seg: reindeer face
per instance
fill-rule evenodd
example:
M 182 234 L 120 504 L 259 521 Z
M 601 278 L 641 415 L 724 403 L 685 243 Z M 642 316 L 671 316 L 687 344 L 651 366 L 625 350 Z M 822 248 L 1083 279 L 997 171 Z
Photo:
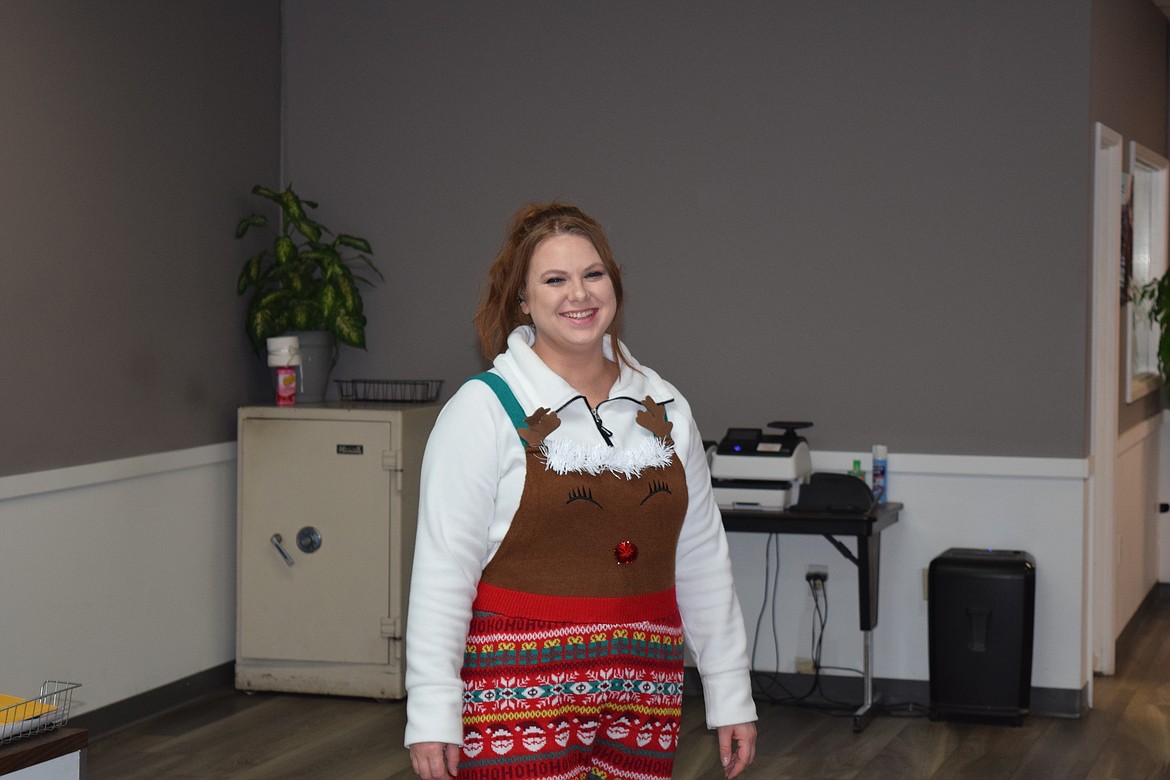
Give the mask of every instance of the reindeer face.
M 675 548 L 687 506 L 686 474 L 674 450 L 663 408 L 647 398 L 637 416 L 638 424 L 654 435 L 641 437 L 636 444 L 625 448 L 585 445 L 573 440 L 549 436 L 561 426 L 558 416 L 547 409 L 539 409 L 527 419 L 528 427 L 518 431 L 527 443 L 526 479 L 522 501 L 507 535 L 495 557 L 485 569 L 482 581 L 510 589 L 554 595 L 610 597 L 667 591 L 674 586 Z

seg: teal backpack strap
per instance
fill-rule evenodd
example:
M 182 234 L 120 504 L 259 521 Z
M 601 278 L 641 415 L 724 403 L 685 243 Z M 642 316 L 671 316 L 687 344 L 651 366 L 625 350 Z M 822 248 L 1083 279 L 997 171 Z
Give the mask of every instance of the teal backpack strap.
M 472 377 L 469 381 L 480 380 L 487 384 L 494 392 L 504 408 L 514 426 L 517 430 L 529 427 L 522 408 L 507 383 L 499 375 L 486 371 Z M 520 436 L 521 444 L 526 447 L 528 443 Z

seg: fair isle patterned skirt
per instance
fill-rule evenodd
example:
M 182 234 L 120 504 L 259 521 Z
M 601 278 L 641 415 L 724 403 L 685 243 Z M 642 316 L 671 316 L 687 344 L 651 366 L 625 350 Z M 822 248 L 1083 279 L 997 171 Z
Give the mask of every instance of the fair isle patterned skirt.
M 586 780 L 668 780 L 671 775 L 681 713 L 683 641 L 678 611 L 664 619 L 617 624 L 607 623 L 570 624 L 476 612 L 471 620 L 462 675 L 464 683 L 463 746 L 457 776 L 462 780 Z

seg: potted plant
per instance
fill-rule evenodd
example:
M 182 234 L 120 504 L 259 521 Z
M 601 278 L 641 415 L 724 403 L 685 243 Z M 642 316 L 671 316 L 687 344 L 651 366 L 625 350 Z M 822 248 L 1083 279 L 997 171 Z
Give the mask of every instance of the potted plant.
M 303 368 L 306 387 L 302 389 L 302 399 L 309 402 L 323 401 L 329 372 L 336 362 L 341 344 L 365 349 L 365 325 L 359 284 L 374 284 L 353 272 L 352 266 L 363 265 L 385 280 L 371 259 L 372 250 L 368 240 L 347 234 L 335 234 L 309 216 L 306 209 L 316 209 L 317 203 L 301 199 L 290 187 L 278 192 L 257 184 L 251 192 L 280 206 L 281 218 L 271 244 L 246 261 L 236 284 L 239 295 L 252 291 L 244 327 L 258 356 L 265 357 L 267 338 L 280 335 L 307 334 L 302 339 L 302 360 L 308 343 L 325 341 L 329 356 L 311 372 L 307 361 Z M 257 213 L 243 218 L 236 227 L 236 238 L 242 238 L 253 228 L 266 228 L 269 224 L 267 216 Z
M 1170 398 L 1170 271 L 1143 284 L 1134 286 L 1132 297 L 1138 305 L 1148 305 L 1147 316 L 1158 332 L 1158 370 L 1166 393 Z

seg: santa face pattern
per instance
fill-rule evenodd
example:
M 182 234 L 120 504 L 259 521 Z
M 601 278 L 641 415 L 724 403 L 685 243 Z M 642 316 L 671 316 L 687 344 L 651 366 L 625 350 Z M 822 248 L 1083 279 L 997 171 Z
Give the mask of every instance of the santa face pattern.
M 677 614 L 663 620 L 624 624 L 573 625 L 478 613 L 471 623 L 464 664 L 464 741 L 459 771 L 460 780 L 497 780 L 501 777 L 567 780 L 599 775 L 612 780 L 670 778 L 676 748 L 682 696 L 682 633 Z M 540 652 L 543 648 L 590 647 L 591 652 Z M 499 663 L 501 651 L 514 663 Z M 526 658 L 524 665 L 515 664 L 518 657 Z

